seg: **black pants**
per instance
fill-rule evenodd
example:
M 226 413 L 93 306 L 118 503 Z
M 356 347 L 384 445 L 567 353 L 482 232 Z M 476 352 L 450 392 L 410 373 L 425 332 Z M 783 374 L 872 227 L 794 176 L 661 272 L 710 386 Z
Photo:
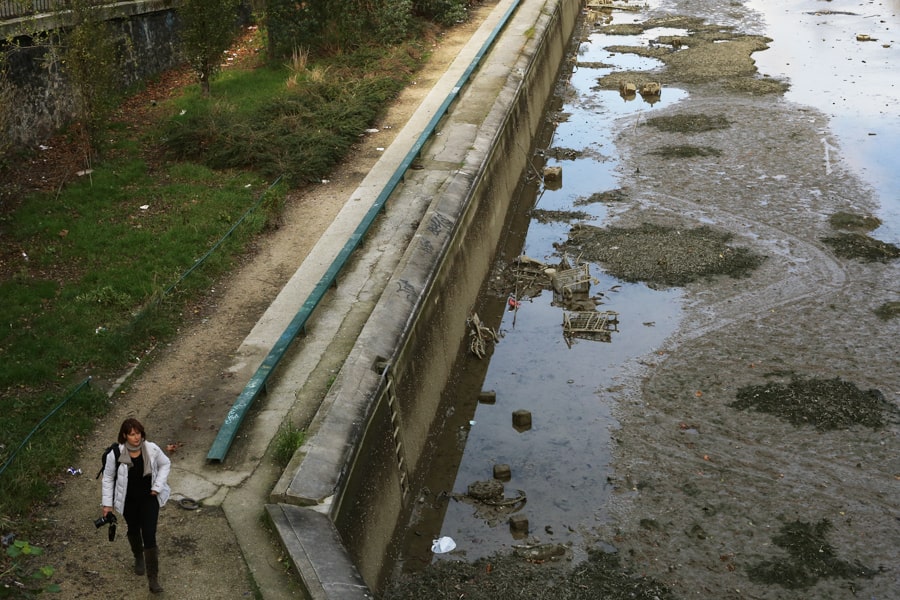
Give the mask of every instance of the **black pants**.
M 144 549 L 156 548 L 156 534 L 158 517 L 160 508 L 158 498 L 150 494 L 135 498 L 131 496 L 126 496 L 123 515 L 128 527 L 129 532 L 140 531 Z

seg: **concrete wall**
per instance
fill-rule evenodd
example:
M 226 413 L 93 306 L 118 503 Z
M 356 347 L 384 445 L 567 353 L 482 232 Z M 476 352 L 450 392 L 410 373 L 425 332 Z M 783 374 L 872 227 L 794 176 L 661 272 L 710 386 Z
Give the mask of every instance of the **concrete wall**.
M 398 530 L 407 520 L 417 481 L 428 467 L 419 460 L 428 454 L 428 435 L 459 347 L 467 337 L 466 317 L 490 267 L 512 197 L 523 178 L 531 148 L 581 6 L 580 1 L 562 0 L 545 3 L 518 63 L 498 78 L 497 101 L 484 122 L 476 118 L 466 124 L 465 97 L 454 112 L 452 128 L 474 127 L 473 145 L 466 149 L 462 167 L 426 215 L 399 276 L 409 287 L 381 300 L 385 311 L 401 311 L 415 298 L 398 348 L 385 347 L 385 338 L 369 340 L 374 351 L 369 355 L 371 380 L 376 380 L 376 363 L 387 357 L 389 390 L 376 395 L 331 513 L 335 524 L 367 585 L 377 590 L 387 575 L 396 551 Z M 459 158 L 443 145 L 426 156 L 426 161 L 453 163 Z M 436 261 L 422 281 L 416 281 L 417 267 L 430 261 Z M 378 307 L 371 320 L 379 320 Z
M 72 95 L 58 57 L 48 45 L 37 42 L 41 37 L 25 33 L 36 30 L 44 32 L 64 30 L 68 26 L 63 18 L 49 18 L 38 20 L 21 20 L 17 23 L 4 23 L 2 28 L 5 34 L 13 36 L 13 44 L 0 44 L 0 50 L 6 53 L 8 70 L 5 77 L 11 88 L 3 102 L 4 118 L 0 122 L 5 130 L 0 132 L 15 145 L 26 147 L 36 145 L 61 128 L 73 117 L 74 111 Z M 154 2 L 119 3 L 116 10 L 109 9 L 106 18 L 119 42 L 123 89 L 172 67 L 180 63 L 175 2 L 158 1 Z

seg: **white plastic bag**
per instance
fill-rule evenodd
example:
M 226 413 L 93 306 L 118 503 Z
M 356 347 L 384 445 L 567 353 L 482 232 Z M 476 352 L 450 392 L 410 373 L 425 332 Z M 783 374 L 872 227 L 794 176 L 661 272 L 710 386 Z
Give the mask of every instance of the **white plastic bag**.
M 437 554 L 441 554 L 449 552 L 456 548 L 456 544 L 452 538 L 445 536 L 438 539 L 433 540 L 432 551 Z

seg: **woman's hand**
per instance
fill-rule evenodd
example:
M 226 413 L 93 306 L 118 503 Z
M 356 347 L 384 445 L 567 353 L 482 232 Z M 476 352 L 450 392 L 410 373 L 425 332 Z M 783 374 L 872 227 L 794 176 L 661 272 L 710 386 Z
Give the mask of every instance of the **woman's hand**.
M 158 492 L 154 490 L 152 490 L 151 493 L 152 496 L 157 496 L 158 494 Z
M 112 507 L 107 506 L 103 506 L 102 509 L 102 514 L 104 518 L 113 510 Z

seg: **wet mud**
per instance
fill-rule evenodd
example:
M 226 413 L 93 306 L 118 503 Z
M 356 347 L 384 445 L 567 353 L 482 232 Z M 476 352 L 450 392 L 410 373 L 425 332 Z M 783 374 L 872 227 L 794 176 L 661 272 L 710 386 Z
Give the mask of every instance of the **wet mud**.
M 663 99 L 675 86 L 688 92 L 680 102 L 619 118 L 613 138 L 618 163 L 615 189 L 598 188 L 573 200 L 577 207 L 605 203 L 616 208 L 603 222 L 575 223 L 555 247 L 559 253 L 600 264 L 606 272 L 622 280 L 683 289 L 685 299 L 678 330 L 656 349 L 624 365 L 625 374 L 595 393 L 610 402 L 614 418 L 608 495 L 585 536 L 589 550 L 581 559 L 531 563 L 507 551 L 473 563 L 446 557 L 425 570 L 399 577 L 386 598 L 623 598 L 798 599 L 891 598 L 900 587 L 900 461 L 898 457 L 900 366 L 897 247 L 866 234 L 876 226 L 879 198 L 842 159 L 825 114 L 783 99 L 790 83 L 758 74 L 752 55 L 769 47 L 758 15 L 738 2 L 670 1 L 623 20 L 593 14 L 591 27 L 609 34 L 634 36 L 659 28 L 684 30 L 651 38 L 645 45 L 622 44 L 608 49 L 661 60 L 660 69 L 615 71 L 598 79 L 598 89 L 619 90 L 627 83 L 661 82 Z M 571 223 L 576 214 L 543 215 Z

